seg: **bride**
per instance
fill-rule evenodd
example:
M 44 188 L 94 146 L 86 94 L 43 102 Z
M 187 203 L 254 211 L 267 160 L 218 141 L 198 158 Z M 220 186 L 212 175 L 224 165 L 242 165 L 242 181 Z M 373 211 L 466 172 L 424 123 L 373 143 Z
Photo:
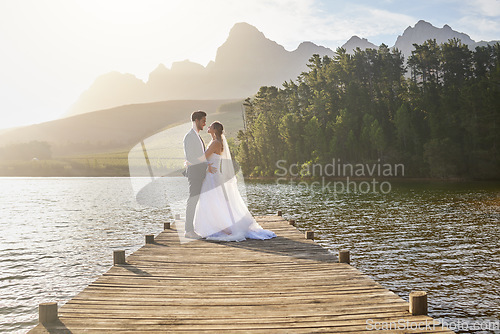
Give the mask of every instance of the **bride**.
M 274 232 L 263 229 L 253 218 L 243 200 L 237 186 L 236 178 L 227 141 L 223 133 L 223 125 L 215 120 L 208 128 L 208 133 L 212 135 L 212 140 L 205 152 L 205 158 L 215 172 L 208 172 L 203 182 L 198 204 L 194 215 L 194 228 L 196 233 L 208 240 L 231 241 L 241 241 L 247 238 L 254 239 L 269 239 L 277 236 Z

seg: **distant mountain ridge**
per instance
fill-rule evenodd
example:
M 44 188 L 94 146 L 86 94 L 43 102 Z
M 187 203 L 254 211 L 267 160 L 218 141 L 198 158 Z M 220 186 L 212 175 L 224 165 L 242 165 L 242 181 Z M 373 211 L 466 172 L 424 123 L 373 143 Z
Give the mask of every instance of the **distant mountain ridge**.
M 211 99 L 241 99 L 255 94 L 261 86 L 269 85 L 280 86 L 286 81 L 295 80 L 300 73 L 307 70 L 308 59 L 314 54 L 333 56 L 335 52 L 330 49 L 310 42 L 303 42 L 293 51 L 287 51 L 284 47 L 269 39 L 255 27 L 246 23 L 237 23 L 232 28 L 226 41 L 218 48 L 215 60 L 210 62 L 206 67 L 188 60 L 173 63 L 170 69 L 161 64 L 150 73 L 147 83 L 130 74 L 111 72 L 100 76 L 79 98 L 65 116 L 69 116 L 129 104 L 145 103 L 170 100 Z M 414 27 L 408 27 L 397 39 L 393 47 L 398 48 L 407 58 L 411 53 L 414 43 L 420 44 L 429 39 L 436 39 L 439 44 L 453 38 L 458 38 L 472 49 L 479 45 L 484 45 L 495 42 L 475 42 L 467 34 L 455 31 L 446 25 L 440 29 L 425 21 L 419 20 Z M 351 55 L 358 46 L 362 50 L 378 47 L 364 38 L 353 36 L 342 46 Z
M 161 64 L 151 73 L 146 83 L 129 74 L 122 74 L 113 72 L 100 76 L 78 99 L 65 116 L 69 116 L 131 103 L 144 103 L 169 100 L 194 99 L 222 99 L 245 98 L 254 94 L 262 85 L 280 85 L 285 81 L 295 79 L 302 72 L 307 70 L 307 61 L 314 53 L 333 56 L 334 52 L 330 49 L 316 45 L 310 42 L 304 42 L 295 50 L 290 52 L 277 43 L 268 39 L 256 28 L 246 23 L 237 23 L 231 30 L 227 39 L 218 49 L 215 60 L 209 63 L 206 67 L 188 60 L 173 63 L 170 69 Z

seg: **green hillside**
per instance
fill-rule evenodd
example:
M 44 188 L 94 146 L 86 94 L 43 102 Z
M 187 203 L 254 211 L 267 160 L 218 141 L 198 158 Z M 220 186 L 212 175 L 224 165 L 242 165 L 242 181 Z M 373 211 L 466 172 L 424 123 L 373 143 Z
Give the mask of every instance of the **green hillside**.
M 169 163 L 169 171 L 183 165 L 183 152 L 179 142 L 190 125 L 189 117 L 192 111 L 199 109 L 207 111 L 207 125 L 216 119 L 224 124 L 227 137 L 234 137 L 243 126 L 241 101 L 233 100 L 194 100 L 192 101 L 170 101 L 126 106 L 84 114 L 54 121 L 21 128 L 0 134 L 0 175 L 7 176 L 129 176 L 129 151 L 143 140 L 148 143 L 148 151 L 154 147 L 160 148 L 162 156 L 156 156 L 165 165 L 165 156 L 176 157 L 177 161 L 173 164 Z M 202 136 L 208 144 L 210 138 L 205 129 Z M 150 159 L 155 159 L 153 151 Z M 154 137 L 162 139 L 155 142 Z

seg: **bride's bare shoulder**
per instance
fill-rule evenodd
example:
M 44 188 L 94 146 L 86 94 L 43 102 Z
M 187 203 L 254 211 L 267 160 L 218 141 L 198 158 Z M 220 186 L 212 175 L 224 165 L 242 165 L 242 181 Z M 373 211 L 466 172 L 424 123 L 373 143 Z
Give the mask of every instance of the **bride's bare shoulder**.
M 222 142 L 220 140 L 216 139 L 215 138 L 212 142 L 212 144 L 214 147 L 216 153 L 219 154 L 222 152 L 223 146 Z
M 222 142 L 220 140 L 216 139 L 212 139 L 210 143 L 209 142 L 209 146 L 222 147 Z
M 222 142 L 220 140 L 216 139 L 212 139 L 210 143 L 209 142 L 209 146 L 213 145 L 216 146 L 222 146 Z

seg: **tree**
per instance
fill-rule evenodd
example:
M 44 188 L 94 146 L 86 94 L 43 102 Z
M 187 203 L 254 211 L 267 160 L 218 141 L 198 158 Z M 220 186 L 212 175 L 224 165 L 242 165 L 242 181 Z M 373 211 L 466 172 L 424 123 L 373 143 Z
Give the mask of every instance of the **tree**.
M 282 160 L 299 165 L 328 162 L 335 158 L 354 163 L 379 159 L 384 162 L 405 163 L 405 169 L 415 176 L 499 178 L 500 174 L 499 144 L 500 136 L 500 44 L 470 50 L 457 39 L 439 45 L 433 39 L 416 46 L 407 63 L 412 78 L 405 79 L 404 59 L 398 50 L 391 50 L 384 44 L 377 49 L 356 50 L 352 56 L 340 47 L 333 58 L 313 55 L 309 61 L 309 71 L 302 73 L 296 81 L 284 82 L 283 88 L 262 87 L 253 99 L 247 99 L 245 114 L 246 130 L 237 134 L 240 143 L 238 158 L 246 175 L 273 175 L 276 169 L 276 161 Z

